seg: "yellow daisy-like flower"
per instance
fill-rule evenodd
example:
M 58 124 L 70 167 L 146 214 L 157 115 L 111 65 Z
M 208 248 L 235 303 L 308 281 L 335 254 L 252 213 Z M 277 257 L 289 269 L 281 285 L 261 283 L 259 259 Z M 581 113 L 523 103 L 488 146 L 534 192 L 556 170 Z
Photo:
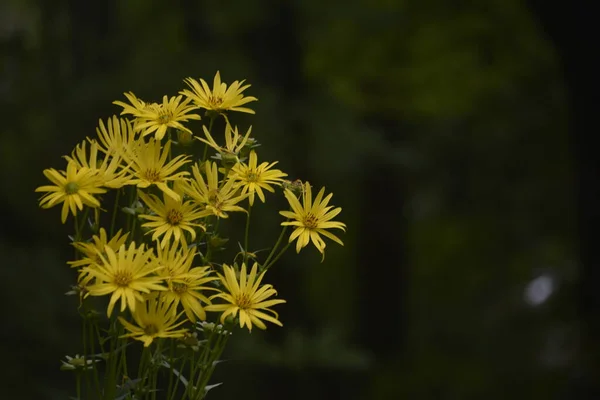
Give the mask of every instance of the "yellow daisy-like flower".
M 163 201 L 153 194 L 147 195 L 138 189 L 138 196 L 154 214 L 150 215 L 144 214 L 139 216 L 140 218 L 151 221 L 143 224 L 142 226 L 150 229 L 147 234 L 152 233 L 152 240 L 156 241 L 162 236 L 160 247 L 165 247 L 173 238 L 175 244 L 182 243 L 183 247 L 187 247 L 187 242 L 185 236 L 185 232 L 189 233 L 193 241 L 196 237 L 195 226 L 205 230 L 205 227 L 201 224 L 194 222 L 208 215 L 206 211 L 197 209 L 192 201 L 183 201 L 183 193 L 181 185 L 176 183 L 174 187 L 174 191 L 178 196 L 180 200 L 176 200 L 169 196 L 163 193 Z
M 87 168 L 93 171 L 95 175 L 101 183 L 101 185 L 110 188 L 116 189 L 120 188 L 128 183 L 130 178 L 127 174 L 127 168 L 122 168 L 120 155 L 107 156 L 103 157 L 101 152 L 98 156 L 99 150 L 99 144 L 95 141 L 90 139 L 90 145 L 89 160 L 86 149 L 87 142 L 83 142 L 77 146 L 70 156 L 64 156 L 69 162 L 73 161 L 79 168 Z
M 247 143 L 251 133 L 252 127 L 248 129 L 247 133 L 243 136 L 239 134 L 237 126 L 233 128 L 227 122 L 225 129 L 225 146 L 223 147 L 219 146 L 205 126 L 202 128 L 207 139 L 197 137 L 198 139 L 214 149 L 219 153 L 221 159 L 229 158 L 234 160 L 234 162 L 239 162 L 238 155 Z
M 178 180 L 190 174 L 185 171 L 176 172 L 189 161 L 185 155 L 181 155 L 174 157 L 167 163 L 171 141 L 167 141 L 163 147 L 160 142 L 151 138 L 147 144 L 141 141 L 135 143 L 126 156 L 127 161 L 131 164 L 132 178 L 129 183 L 135 185 L 139 188 L 146 188 L 152 185 L 156 185 L 161 191 L 172 198 L 177 201 L 181 201 L 181 196 L 168 186 L 166 182 Z
M 137 306 L 131 314 L 136 325 L 133 324 L 122 317 L 118 318 L 121 323 L 130 333 L 122 335 L 121 337 L 131 337 L 144 343 L 144 347 L 148 347 L 156 338 L 174 338 L 183 337 L 188 329 L 175 329 L 185 322 L 185 320 L 177 322 L 181 314 L 176 314 L 175 309 L 176 305 L 153 297 L 146 300 L 138 302 Z
M 234 269 L 226 264 L 223 265 L 224 275 L 218 274 L 219 278 L 227 291 L 211 296 L 211 300 L 218 298 L 225 300 L 227 304 L 215 304 L 206 306 L 206 311 L 222 311 L 220 319 L 223 324 L 228 316 L 236 317 L 239 313 L 239 323 L 242 328 L 245 326 L 251 331 L 253 324 L 262 329 L 266 329 L 266 325 L 262 321 L 268 321 L 280 326 L 283 324 L 278 320 L 278 314 L 269 308 L 277 304 L 285 303 L 287 301 L 279 299 L 267 300 L 272 296 L 277 294 L 276 290 L 270 284 L 260 285 L 265 273 L 264 272 L 257 276 L 258 263 L 254 264 L 248 276 L 246 266 L 243 262 L 238 280 Z
M 122 235 L 122 231 L 120 230 L 109 240 L 105 229 L 100 227 L 99 235 L 92 235 L 92 242 L 74 242 L 73 246 L 83 255 L 83 259 L 68 262 L 69 265 L 74 268 L 80 268 L 95 264 L 101 264 L 102 260 L 100 254 L 104 255 L 106 258 L 105 247 L 108 246 L 116 252 L 126 242 L 129 232 Z
M 134 115 L 134 116 L 138 113 L 143 112 L 147 108 L 149 104 L 138 98 L 137 98 L 133 92 L 124 93 L 125 97 L 129 100 L 130 104 L 124 102 L 118 101 L 114 101 L 113 104 L 123 107 L 123 112 L 122 110 L 121 115 L 126 114 Z
M 135 132 L 132 127 L 131 123 L 127 120 L 116 116 L 107 119 L 106 126 L 100 118 L 98 127 L 96 128 L 99 144 L 99 149 L 108 156 L 118 156 L 123 157 L 131 147 L 135 141 Z
M 294 226 L 295 228 L 289 239 L 289 243 L 297 238 L 296 249 L 297 253 L 311 241 L 324 257 L 325 242 L 320 236 L 320 234 L 342 245 L 344 244 L 340 239 L 326 229 L 341 229 L 345 232 L 345 223 L 330 220 L 340 213 L 342 209 L 339 207 L 332 210 L 333 206 L 327 206 L 333 194 L 330 194 L 323 199 L 325 187 L 320 190 L 313 202 L 310 183 L 305 182 L 302 195 L 302 205 L 290 189 L 285 189 L 284 193 L 293 211 L 280 211 L 280 214 L 293 221 L 284 222 L 280 225 L 287 226 Z
M 237 211 L 246 212 L 245 208 L 235 205 L 247 197 L 247 195 L 240 195 L 233 178 L 229 178 L 219 187 L 218 170 L 216 163 L 206 162 L 206 182 L 204 179 L 197 164 L 192 167 L 193 177 L 195 178 L 185 183 L 185 192 L 195 201 L 199 204 L 203 205 L 207 211 L 220 218 L 228 218 L 227 212 L 233 212 Z
M 74 161 L 68 161 L 66 172 L 53 169 L 45 169 L 42 173 L 55 185 L 47 185 L 36 188 L 35 192 L 48 192 L 40 198 L 40 207 L 45 208 L 50 208 L 58 204 L 63 203 L 61 218 L 62 223 L 65 223 L 70 210 L 73 216 L 77 216 L 77 210 L 83 210 L 83 206 L 86 205 L 93 208 L 100 207 L 100 202 L 92 195 L 105 193 L 106 189 L 102 187 L 102 183 L 98 178 L 93 170 L 83 167 L 78 167 Z
M 127 97 L 134 103 L 133 107 L 118 101 L 113 102 L 124 107 L 122 114 L 131 114 L 137 118 L 137 122 L 135 126 L 135 131 L 141 131 L 142 137 L 154 133 L 156 140 L 162 140 L 168 128 L 173 128 L 192 133 L 192 132 L 181 123 L 191 120 L 200 120 L 201 116 L 190 112 L 199 108 L 199 107 L 189 104 L 192 99 L 188 98 L 182 102 L 183 95 L 169 97 L 164 95 L 162 104 L 154 104 L 148 105 L 142 104 L 137 98 Z
M 261 200 L 264 204 L 265 200 L 263 189 L 274 193 L 274 188 L 270 185 L 281 185 L 282 179 L 288 175 L 277 169 L 271 169 L 277 162 L 268 163 L 264 162 L 258 165 L 256 151 L 250 151 L 249 160 L 248 164 L 240 163 L 236 164 L 232 169 L 233 177 L 239 184 L 242 188 L 241 194 L 249 193 L 249 206 L 253 206 L 255 192 Z
M 110 246 L 105 246 L 104 251 L 106 255 L 98 254 L 103 263 L 92 265 L 83 269 L 96 279 L 96 283 L 88 287 L 89 295 L 96 296 L 111 295 L 107 311 L 109 317 L 112 313 L 115 303 L 121 299 L 121 312 L 128 308 L 134 313 L 137 301 L 143 301 L 142 293 L 166 290 L 161 284 L 162 278 L 153 274 L 161 268 L 154 255 L 152 249 L 146 250 L 143 244 L 137 248 L 134 241 L 127 247 L 123 244 L 116 253 Z
M 203 291 L 216 289 L 204 285 L 216 279 L 212 276 L 210 267 L 191 267 L 196 254 L 193 249 L 182 248 L 174 246 L 163 249 L 158 248 L 158 258 L 163 268 L 159 271 L 159 275 L 167 282 L 169 290 L 162 293 L 160 296 L 168 302 L 174 302 L 176 305 L 181 304 L 187 317 L 190 321 L 195 322 L 198 318 L 201 320 L 206 320 L 206 314 L 201 302 L 210 304 L 208 297 L 203 294 Z
M 202 108 L 220 113 L 226 111 L 237 111 L 246 113 L 255 114 L 253 110 L 242 106 L 250 102 L 258 100 L 254 97 L 245 97 L 242 93 L 252 85 L 243 85 L 246 80 L 238 81 L 234 81 L 228 88 L 226 83 L 221 82 L 220 74 L 217 70 L 213 83 L 212 91 L 206 82 L 202 78 L 199 82 L 191 77 L 184 80 L 191 90 L 186 89 L 180 92 L 182 94 L 193 100 L 195 104 Z

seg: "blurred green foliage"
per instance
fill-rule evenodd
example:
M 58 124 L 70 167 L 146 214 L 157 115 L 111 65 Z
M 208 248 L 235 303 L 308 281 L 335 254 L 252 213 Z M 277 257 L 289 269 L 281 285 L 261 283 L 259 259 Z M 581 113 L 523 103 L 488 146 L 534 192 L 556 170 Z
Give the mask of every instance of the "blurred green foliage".
M 225 81 L 245 79 L 254 86 L 247 92 L 259 98 L 252 128 L 263 144 L 261 159 L 279 159 L 282 170 L 335 192 L 333 203 L 343 207 L 342 219 L 349 225 L 344 248 L 330 246 L 322 265 L 316 252 L 304 252 L 273 271 L 274 284 L 288 303 L 282 313 L 284 328 L 238 335 L 217 376 L 226 384 L 210 393 L 211 398 L 237 398 L 475 399 L 546 398 L 564 388 L 566 372 L 575 360 L 576 324 L 568 292 L 575 275 L 571 160 L 568 151 L 564 91 L 552 48 L 521 1 L 453 2 L 441 1 L 249 1 L 211 2 L 108 1 L 91 3 L 67 1 L 13 0 L 0 4 L 0 108 L 3 112 L 0 149 L 2 227 L 0 285 L 4 321 L 0 343 L 8 369 L 1 375 L 3 398 L 65 399 L 72 391 L 71 378 L 58 371 L 60 357 L 79 351 L 76 300 L 62 296 L 73 278 L 65 263 L 73 252 L 67 245 L 68 227 L 60 226 L 57 212 L 38 210 L 34 188 L 43 183 L 42 169 L 62 166 L 60 158 L 87 135 L 93 135 L 97 121 L 119 111 L 110 103 L 128 90 L 149 101 L 182 89 L 184 76 L 211 78 L 218 68 Z M 560 290 L 535 308 L 524 301 L 524 290 L 539 274 L 551 274 Z M 278 218 L 263 215 L 270 237 L 276 237 Z M 240 126 L 249 121 L 235 116 Z

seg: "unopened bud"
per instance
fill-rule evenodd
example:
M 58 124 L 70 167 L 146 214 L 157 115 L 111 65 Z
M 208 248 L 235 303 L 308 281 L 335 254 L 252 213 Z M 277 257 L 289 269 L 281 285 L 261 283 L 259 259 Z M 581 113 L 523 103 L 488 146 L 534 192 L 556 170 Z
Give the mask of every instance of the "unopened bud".
M 219 249 L 223 247 L 228 241 L 230 239 L 226 238 L 223 238 L 217 235 L 212 235 L 209 240 L 208 242 L 211 247 L 215 249 Z
M 229 170 L 238 163 L 239 163 L 239 159 L 236 154 L 228 152 L 221 152 L 221 163 L 223 167 L 227 170 Z
M 303 183 L 300 179 L 297 179 L 293 181 L 285 180 L 282 182 L 282 186 L 284 190 L 287 189 L 291 191 L 295 194 L 298 195 L 302 193 L 304 188 Z
M 177 130 L 177 139 L 179 144 L 183 146 L 190 146 L 193 142 L 193 136 L 190 132 L 181 130 Z
M 255 148 L 261 146 L 255 138 L 249 137 L 246 141 L 246 142 L 240 151 L 240 158 L 244 159 L 248 157 L 251 150 Z

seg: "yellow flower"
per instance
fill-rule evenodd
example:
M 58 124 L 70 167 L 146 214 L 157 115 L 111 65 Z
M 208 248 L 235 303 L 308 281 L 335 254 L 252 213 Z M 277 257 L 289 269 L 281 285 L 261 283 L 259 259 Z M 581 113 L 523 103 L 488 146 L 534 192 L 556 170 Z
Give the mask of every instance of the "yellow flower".
M 123 157 L 131 147 L 135 141 L 135 133 L 130 122 L 128 120 L 119 118 L 117 116 L 113 116 L 107 120 L 106 126 L 100 118 L 99 125 L 96 129 L 99 142 L 99 147 L 102 152 L 109 156 L 119 156 Z
M 245 80 L 240 81 L 234 81 L 228 88 L 226 83 L 221 82 L 219 70 L 216 72 L 213 83 L 213 89 L 211 90 L 206 82 L 200 78 L 200 84 L 197 80 L 190 78 L 185 79 L 186 84 L 193 90 L 185 89 L 179 93 L 182 94 L 193 100 L 195 104 L 202 108 L 220 113 L 228 110 L 254 114 L 255 112 L 251 109 L 241 106 L 253 101 L 258 100 L 254 97 L 246 97 L 241 93 L 251 86 L 249 85 L 242 86 Z
M 102 262 L 83 269 L 96 279 L 96 283 L 88 287 L 89 294 L 93 296 L 102 296 L 112 293 L 106 314 L 111 315 L 115 304 L 120 298 L 121 301 L 121 312 L 128 308 L 134 313 L 137 301 L 143 301 L 142 293 L 149 293 L 154 290 L 160 291 L 167 289 L 160 285 L 162 278 L 154 275 L 157 270 L 161 268 L 153 254 L 152 249 L 146 250 L 143 244 L 136 248 L 134 241 L 127 247 L 123 244 L 116 253 L 109 245 L 104 248 L 106 255 L 98 254 Z
M 247 275 L 246 264 L 242 263 L 239 281 L 233 268 L 225 264 L 223 265 L 224 275 L 218 274 L 219 278 L 227 291 L 212 296 L 211 299 L 220 298 L 226 301 L 226 304 L 215 304 L 206 306 L 206 311 L 222 311 L 220 319 L 223 324 L 228 316 L 236 317 L 239 313 L 239 319 L 240 327 L 247 326 L 251 332 L 253 324 L 262 329 L 267 329 L 262 320 L 271 322 L 277 325 L 282 326 L 277 313 L 269 308 L 274 305 L 287 302 L 284 300 L 266 300 L 270 297 L 277 294 L 276 290 L 271 285 L 267 284 L 259 286 L 264 276 L 264 272 L 257 276 L 258 263 L 255 263 L 249 275 Z
M 297 238 L 296 249 L 297 253 L 311 241 L 324 257 L 325 241 L 319 236 L 322 235 L 342 245 L 344 244 L 340 239 L 326 229 L 341 229 L 345 231 L 345 223 L 330 220 L 340 213 L 342 209 L 339 207 L 332 210 L 333 206 L 328 206 L 328 203 L 332 196 L 332 193 L 323 199 L 325 187 L 320 190 L 313 203 L 310 184 L 307 181 L 304 185 L 301 204 L 291 190 L 285 189 L 284 193 L 293 211 L 280 211 L 280 214 L 293 221 L 284 222 L 280 225 L 287 226 L 294 226 L 295 228 L 288 241 L 291 242 Z
M 207 180 L 205 181 L 197 164 L 192 167 L 194 179 L 185 183 L 185 192 L 196 202 L 204 206 L 206 210 L 220 218 L 228 218 L 227 212 L 233 212 L 237 211 L 246 212 L 246 210 L 236 204 L 245 199 L 247 195 L 240 195 L 235 185 L 235 180 L 232 178 L 226 179 L 219 187 L 218 170 L 216 163 L 206 162 L 206 172 Z
M 162 140 L 168 128 L 173 128 L 192 133 L 192 132 L 181 123 L 191 120 L 199 120 L 202 118 L 197 114 L 189 113 L 199 107 L 189 104 L 192 100 L 188 98 L 182 102 L 182 96 L 173 96 L 170 98 L 164 95 L 162 104 L 152 104 L 148 105 L 140 103 L 140 100 L 136 99 L 134 95 L 127 96 L 134 105 L 133 107 L 121 102 L 117 101 L 113 102 L 124 107 L 122 114 L 131 114 L 137 118 L 135 129 L 137 131 L 141 131 L 142 137 L 154 133 L 156 140 Z
M 70 210 L 73 216 L 76 216 L 78 210 L 83 210 L 84 205 L 95 208 L 100 206 L 100 202 L 92 195 L 105 193 L 106 189 L 102 188 L 102 184 L 97 177 L 94 171 L 84 167 L 78 168 L 74 161 L 68 161 L 66 172 L 53 169 L 47 169 L 43 171 L 44 175 L 55 185 L 47 185 L 38 187 L 35 192 L 47 192 L 40 200 L 40 206 L 43 208 L 50 208 L 58 204 L 63 203 L 61 218 L 62 223 L 65 223 Z
M 129 114 L 134 115 L 137 113 L 142 112 L 147 108 L 148 104 L 141 100 L 137 98 L 133 92 L 123 93 L 128 100 L 132 104 L 128 104 L 120 101 L 114 101 L 113 104 L 123 107 L 123 112 L 122 110 L 121 115 L 125 114 Z
M 156 338 L 174 338 L 183 337 L 187 330 L 185 329 L 175 329 L 185 322 L 185 320 L 176 323 L 181 314 L 177 315 L 175 311 L 175 304 L 152 297 L 148 299 L 140 301 L 134 311 L 131 312 L 136 325 L 129 322 L 124 317 L 119 317 L 119 320 L 129 333 L 120 337 L 131 337 L 144 343 L 144 347 L 148 347 Z
M 161 297 L 168 302 L 174 302 L 176 305 L 181 304 L 188 319 L 194 323 L 198 317 L 201 321 L 206 319 L 206 314 L 201 302 L 210 304 L 209 300 L 202 292 L 208 290 L 215 290 L 214 288 L 203 285 L 216 279 L 216 278 L 210 275 L 211 271 L 210 267 L 191 267 L 196 254 L 193 249 L 183 248 L 177 247 L 173 245 L 171 248 L 158 249 L 158 258 L 163 268 L 158 272 L 168 284 L 169 290 L 161 294 Z
M 198 139 L 219 152 L 219 159 L 227 159 L 225 158 L 233 159 L 234 163 L 239 162 L 238 155 L 240 151 L 244 148 L 250 136 L 252 129 L 251 125 L 250 127 L 245 135 L 241 136 L 238 132 L 238 127 L 232 128 L 230 124 L 226 122 L 225 131 L 225 147 L 219 146 L 205 126 L 202 128 L 207 139 L 197 137 Z
M 234 179 L 239 183 L 242 188 L 241 194 L 249 193 L 249 203 L 252 207 L 254 200 L 254 194 L 256 193 L 261 201 L 265 203 L 265 197 L 262 188 L 273 193 L 275 189 L 270 185 L 281 185 L 282 178 L 288 175 L 279 170 L 270 170 L 277 162 L 268 163 L 264 162 L 257 166 L 257 156 L 255 151 L 250 151 L 249 164 L 240 163 L 236 164 L 232 169 Z
M 174 191 L 178 196 L 180 200 L 176 200 L 169 196 L 163 193 L 163 201 L 153 194 L 147 195 L 138 190 L 138 195 L 140 198 L 154 214 L 150 215 L 145 214 L 138 217 L 151 221 L 143 224 L 142 226 L 150 229 L 147 234 L 153 233 L 152 240 L 155 241 L 162 236 L 160 247 L 165 247 L 171 240 L 172 236 L 175 244 L 182 242 L 183 247 L 187 247 L 187 243 L 184 232 L 188 231 L 193 241 L 196 237 L 196 233 L 194 227 L 205 229 L 204 225 L 193 222 L 208 215 L 205 211 L 201 211 L 197 209 L 192 201 L 183 201 L 183 194 L 181 186 L 176 183 L 174 187 Z
M 139 188 L 146 188 L 152 185 L 156 185 L 161 191 L 175 200 L 180 201 L 181 197 L 167 185 L 167 181 L 176 181 L 189 174 L 185 171 L 177 172 L 178 169 L 190 161 L 183 155 L 175 156 L 168 162 L 166 162 L 169 152 L 171 142 L 167 141 L 163 148 L 160 142 L 151 138 L 147 144 L 141 141 L 135 143 L 127 155 L 127 161 L 131 163 L 131 168 L 133 175 L 130 184 L 136 185 Z
M 73 161 L 80 168 L 87 168 L 91 170 L 98 179 L 102 186 L 115 189 L 120 188 L 128 183 L 130 178 L 127 175 L 127 168 L 122 168 L 120 155 L 107 156 L 103 157 L 101 153 L 98 157 L 99 144 L 95 141 L 90 139 L 90 145 L 89 162 L 88 159 L 86 149 L 87 142 L 83 142 L 76 147 L 70 156 L 65 157 L 69 162 Z
M 92 235 L 92 242 L 74 242 L 73 245 L 83 256 L 81 260 L 67 262 L 74 268 L 85 267 L 94 264 L 102 264 L 102 259 L 100 258 L 100 254 L 104 255 L 106 258 L 105 247 L 108 246 L 114 251 L 118 251 L 121 245 L 124 245 L 130 232 L 126 232 L 123 236 L 120 229 L 109 242 L 105 228 L 100 228 L 99 235 Z

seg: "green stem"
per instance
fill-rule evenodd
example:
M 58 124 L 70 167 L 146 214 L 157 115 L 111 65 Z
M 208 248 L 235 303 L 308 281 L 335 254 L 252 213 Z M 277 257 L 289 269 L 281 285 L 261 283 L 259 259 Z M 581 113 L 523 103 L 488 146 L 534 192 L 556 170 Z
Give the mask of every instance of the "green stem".
M 292 244 L 289 241 L 273 259 L 271 262 L 264 264 L 262 270 L 263 272 L 268 270 L 285 252 L 289 247 Z
M 150 388 L 151 392 L 151 399 L 156 400 L 158 375 L 159 369 L 157 365 L 153 362 L 151 362 L 151 373 L 152 371 Z M 163 341 L 159 339 L 157 342 L 156 350 L 150 360 L 153 361 L 160 358 L 161 350 L 162 345 Z
M 117 348 L 121 348 L 121 354 L 120 358 L 118 371 L 122 371 L 122 375 L 127 376 L 129 376 L 127 365 L 126 355 L 127 347 L 127 338 L 123 338 L 118 340 L 122 342 L 120 346 L 118 341 L 117 344 L 118 342 Z M 122 332 L 121 333 L 120 331 L 119 336 L 121 336 Z
M 145 385 L 145 381 L 147 373 L 146 372 L 148 361 L 149 355 L 150 357 L 150 352 L 149 347 L 143 347 L 142 353 L 140 357 L 140 361 L 138 369 L 138 377 L 140 380 L 140 384 Z
M 253 207 L 249 206 L 247 212 L 244 243 L 244 252 L 243 263 L 246 264 L 247 262 L 248 256 L 249 236 L 250 217 L 252 208 Z
M 86 310 L 84 307 L 84 312 L 82 324 L 82 331 L 83 353 L 83 370 L 85 374 L 85 381 L 86 393 L 90 393 L 91 384 L 90 377 L 86 370 L 87 369 L 88 351 L 88 335 L 89 331 L 88 326 L 87 316 L 85 314 Z
M 78 371 L 77 373 L 76 384 L 76 390 L 77 398 L 78 400 L 82 400 L 81 397 L 81 372 Z
M 173 367 L 174 361 L 175 345 L 175 341 L 171 339 L 170 344 L 170 348 L 168 361 L 169 363 L 169 381 L 168 385 L 167 394 L 169 394 L 169 400 L 172 400 L 172 396 L 170 395 L 172 391 L 174 374 L 173 372 L 174 366 Z
M 209 124 L 208 131 L 211 135 L 212 133 L 212 129 L 215 117 L 213 116 L 215 115 L 211 115 Z M 205 145 L 202 160 L 203 162 L 206 161 L 208 150 L 209 145 L 205 143 Z
M 98 342 L 100 347 L 101 354 L 105 355 L 104 345 L 102 342 L 102 338 L 100 332 L 100 330 L 98 324 L 94 324 L 95 331 L 98 338 Z
M 182 363 L 180 369 L 179 368 L 177 379 L 172 392 L 171 392 L 169 396 L 169 400 L 174 400 L 177 393 L 177 391 L 179 384 L 181 380 L 181 374 L 183 373 L 185 366 L 186 359 L 187 357 L 182 358 Z M 173 362 L 172 360 L 171 364 L 171 366 Z M 183 397 L 182 399 L 179 400 L 183 400 Z
M 261 270 L 264 270 L 280 245 L 283 238 L 287 229 L 287 226 L 284 226 L 276 243 L 269 254 L 262 267 Z
M 194 400 L 202 399 L 205 392 L 205 389 L 214 371 L 216 363 L 221 356 L 225 348 L 229 335 L 226 333 L 224 327 L 221 332 L 217 333 L 217 339 L 214 348 L 212 346 L 208 347 L 209 351 L 209 356 L 207 360 L 203 361 L 203 365 L 205 366 L 205 370 L 199 375 L 196 387 L 198 390 L 199 395 Z
M 79 224 L 79 220 L 77 214 L 74 217 L 74 225 L 75 233 L 74 242 L 78 242 L 80 238 Z M 77 255 L 77 252 L 76 253 Z
M 90 347 L 91 353 L 94 358 L 92 358 L 92 367 L 94 376 L 94 380 L 98 397 L 100 399 L 102 395 L 102 391 L 99 380 L 99 376 L 96 359 L 95 354 L 95 339 L 94 337 L 95 325 L 93 322 L 89 325 L 89 329 Z
M 104 398 L 106 400 L 114 400 L 116 392 L 116 379 L 118 358 L 115 353 L 117 349 L 119 333 L 117 329 L 117 323 L 116 314 L 114 311 L 110 319 L 110 328 L 109 335 L 111 335 L 110 345 L 110 349 L 106 357 L 107 364 L 105 377 Z
M 111 218 L 110 235 L 111 239 L 113 236 L 116 222 L 116 218 L 119 207 L 118 208 L 120 197 L 121 191 L 124 189 L 117 189 L 115 197 L 115 201 L 113 209 L 112 217 Z

